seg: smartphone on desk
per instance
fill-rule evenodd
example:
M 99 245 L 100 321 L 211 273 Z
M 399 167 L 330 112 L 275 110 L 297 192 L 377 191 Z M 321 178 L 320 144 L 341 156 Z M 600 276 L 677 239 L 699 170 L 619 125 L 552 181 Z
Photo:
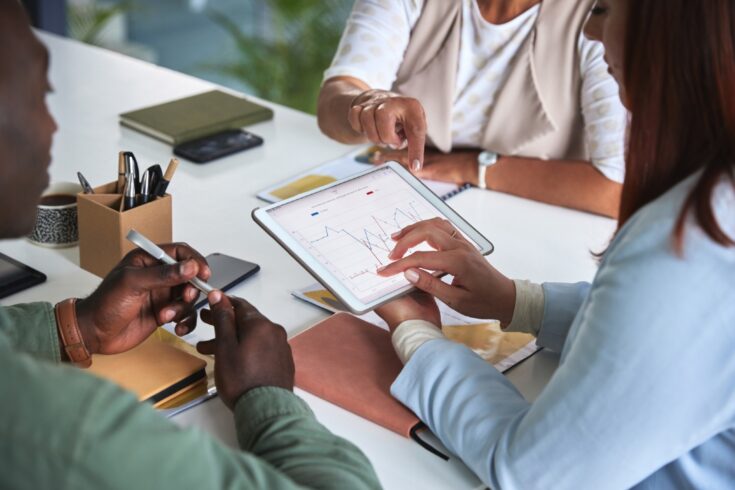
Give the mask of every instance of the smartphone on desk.
M 211 271 L 211 275 L 208 283 L 217 289 L 223 291 L 227 291 L 240 283 L 260 270 L 260 266 L 254 263 L 224 254 L 218 253 L 214 253 L 207 256 L 206 259 Z M 205 295 L 201 292 L 195 306 L 197 309 L 205 305 L 207 302 Z
M 173 152 L 175 155 L 186 159 L 196 163 L 205 163 L 237 152 L 246 150 L 263 144 L 263 139 L 255 134 L 239 129 L 237 130 L 229 130 L 208 136 L 195 140 L 183 143 L 174 147 Z

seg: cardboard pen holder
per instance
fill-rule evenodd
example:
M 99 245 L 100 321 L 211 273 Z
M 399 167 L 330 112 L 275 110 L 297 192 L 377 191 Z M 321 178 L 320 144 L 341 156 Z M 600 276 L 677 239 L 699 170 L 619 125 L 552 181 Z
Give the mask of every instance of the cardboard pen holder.
M 117 183 L 113 182 L 94 189 L 95 194 L 77 194 L 80 259 L 80 267 L 101 277 L 105 277 L 110 270 L 114 268 L 125 255 L 136 247 L 125 238 L 130 229 L 135 229 L 156 243 L 170 243 L 172 239 L 172 199 L 169 194 L 128 210 L 122 211 L 122 195 L 116 192 Z

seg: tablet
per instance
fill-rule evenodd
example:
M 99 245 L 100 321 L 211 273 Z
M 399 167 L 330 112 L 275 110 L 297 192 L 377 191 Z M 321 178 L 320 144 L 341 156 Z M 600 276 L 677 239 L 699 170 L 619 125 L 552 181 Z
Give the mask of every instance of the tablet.
M 46 276 L 42 273 L 5 255 L 0 252 L 0 298 L 3 298 L 46 281 Z
M 401 274 L 385 278 L 377 275 L 376 269 L 390 262 L 387 256 L 395 245 L 390 235 L 416 222 L 437 217 L 447 219 L 484 255 L 493 252 L 492 244 L 414 176 L 397 163 L 391 162 L 301 195 L 253 211 L 253 219 L 353 313 L 362 314 L 413 289 L 412 285 Z M 423 243 L 408 252 L 433 249 Z

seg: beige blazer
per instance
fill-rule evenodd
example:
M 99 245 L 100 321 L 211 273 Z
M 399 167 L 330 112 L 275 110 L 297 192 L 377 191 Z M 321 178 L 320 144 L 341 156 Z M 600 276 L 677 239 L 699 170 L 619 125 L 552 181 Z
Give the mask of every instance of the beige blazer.
M 584 138 L 584 128 L 580 98 L 581 82 L 578 40 L 594 0 L 543 0 L 533 33 L 526 39 L 511 67 L 507 80 L 500 90 L 484 131 L 483 148 L 505 155 L 553 159 L 571 159 L 590 160 Z M 426 0 L 421 14 L 412 32 L 410 41 L 393 87 L 393 91 L 418 99 L 425 109 L 429 141 L 440 150 L 448 153 L 452 148 L 451 118 L 459 57 L 462 10 L 460 0 Z

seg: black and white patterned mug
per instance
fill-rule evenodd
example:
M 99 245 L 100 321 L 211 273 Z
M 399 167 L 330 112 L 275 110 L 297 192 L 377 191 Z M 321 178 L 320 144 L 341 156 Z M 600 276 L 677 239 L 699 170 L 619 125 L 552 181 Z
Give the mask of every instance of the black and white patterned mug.
M 78 183 L 61 182 L 52 184 L 42 194 L 37 210 L 36 224 L 28 239 L 35 244 L 47 247 L 59 248 L 73 246 L 78 243 L 77 194 L 83 190 Z

